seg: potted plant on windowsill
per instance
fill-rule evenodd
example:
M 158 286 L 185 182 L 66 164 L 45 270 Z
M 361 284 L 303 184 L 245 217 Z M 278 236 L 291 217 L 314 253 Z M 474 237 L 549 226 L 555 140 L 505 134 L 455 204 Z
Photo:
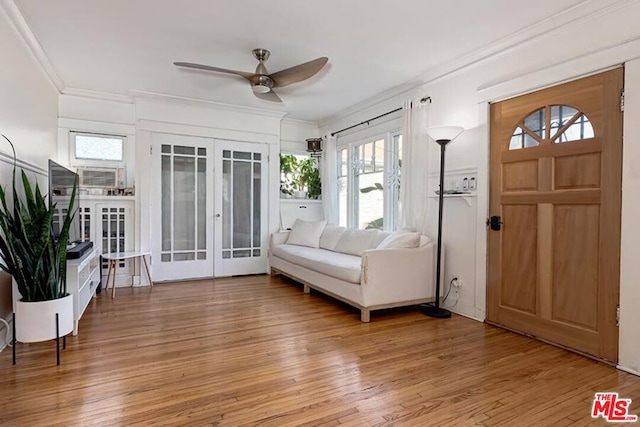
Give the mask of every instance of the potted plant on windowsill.
M 23 169 L 21 173 L 22 191 L 16 181 L 16 161 L 15 148 L 9 139 L 2 135 L 10 143 L 14 156 L 13 180 L 11 196 L 12 200 L 8 200 L 6 189 L 0 186 L 0 254 L 1 258 L 0 267 L 12 276 L 21 297 L 15 308 L 15 322 L 16 334 L 15 339 L 21 342 L 32 342 L 43 341 L 66 335 L 73 331 L 73 297 L 66 292 L 66 256 L 70 227 L 75 212 L 72 212 L 77 190 L 77 179 L 74 185 L 67 211 L 58 239 L 54 239 L 53 224 L 56 205 L 49 205 L 37 182 L 34 188 Z M 58 325 L 56 325 L 56 314 L 58 314 Z

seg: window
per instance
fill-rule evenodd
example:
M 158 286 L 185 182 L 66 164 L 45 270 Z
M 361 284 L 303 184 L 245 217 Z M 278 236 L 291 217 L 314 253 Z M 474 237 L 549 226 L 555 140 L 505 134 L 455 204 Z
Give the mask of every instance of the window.
M 126 137 L 109 135 L 73 132 L 71 134 L 71 156 L 73 165 L 97 165 L 120 166 L 124 164 L 124 145 Z
M 280 190 L 282 198 L 291 198 L 289 197 L 316 199 L 320 198 L 321 194 L 321 183 L 319 167 L 317 159 L 308 155 L 292 154 L 280 154 Z
M 383 136 L 351 144 L 345 148 L 338 148 L 338 190 L 339 224 L 353 228 L 394 230 L 397 226 L 398 216 L 400 173 L 400 168 L 402 152 L 402 135 L 398 133 L 391 133 Z
M 566 105 L 554 105 L 541 108 L 533 112 L 517 125 L 512 135 L 509 145 L 509 150 L 514 150 L 538 146 L 543 141 L 551 141 L 556 144 L 587 139 L 594 137 L 594 131 L 589 119 L 585 114 L 574 108 Z M 547 120 L 549 125 L 547 130 Z

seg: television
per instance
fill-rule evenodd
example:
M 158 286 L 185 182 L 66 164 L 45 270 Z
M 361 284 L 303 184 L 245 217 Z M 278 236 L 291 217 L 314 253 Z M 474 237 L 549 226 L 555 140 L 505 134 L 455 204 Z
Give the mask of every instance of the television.
M 56 205 L 56 211 L 53 222 L 53 229 L 54 237 L 58 239 L 66 216 L 68 207 L 74 184 L 78 179 L 78 175 L 72 171 L 49 159 L 49 166 L 48 170 L 49 176 L 49 202 L 50 206 Z M 76 196 L 72 210 L 75 214 L 69 232 L 69 246 L 74 246 L 82 241 L 80 226 L 81 225 L 79 208 L 79 191 L 76 191 Z

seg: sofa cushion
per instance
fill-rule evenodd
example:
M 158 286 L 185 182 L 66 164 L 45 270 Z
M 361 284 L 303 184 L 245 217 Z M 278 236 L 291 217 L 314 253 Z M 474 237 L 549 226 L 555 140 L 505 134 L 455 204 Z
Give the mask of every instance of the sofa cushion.
M 325 220 L 311 222 L 298 219 L 297 218 L 289 234 L 287 244 L 292 245 L 305 246 L 314 248 L 318 248 L 320 239 L 326 224 Z
M 372 244 L 372 246 L 368 249 L 374 249 L 378 247 L 386 238 L 392 234 L 391 232 L 386 232 L 380 231 L 377 236 L 373 239 Z
M 420 233 L 392 233 L 383 241 L 377 246 L 377 249 L 382 249 L 386 248 L 390 249 L 395 248 L 413 248 L 418 247 L 420 240 Z
M 380 232 L 379 230 L 375 229 L 362 230 L 356 229 L 348 229 L 344 231 L 337 244 L 334 251 L 357 256 L 361 256 L 365 250 L 375 248 L 375 242 Z
M 285 244 L 281 244 L 272 248 L 272 254 L 286 261 L 335 278 L 356 284 L 360 284 L 361 274 L 361 258 L 356 256 L 319 249 Z
M 337 244 L 340 238 L 346 229 L 346 227 L 335 226 L 331 226 L 327 225 L 324 230 L 320 238 L 319 247 L 326 250 L 334 251 Z

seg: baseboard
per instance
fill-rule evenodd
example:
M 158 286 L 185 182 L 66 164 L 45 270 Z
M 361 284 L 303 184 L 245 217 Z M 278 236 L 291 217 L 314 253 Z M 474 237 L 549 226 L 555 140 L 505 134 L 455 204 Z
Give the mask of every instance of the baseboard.
M 617 365 L 616 368 L 622 371 L 638 376 L 640 376 L 640 371 L 625 367 L 621 366 L 622 365 Z

